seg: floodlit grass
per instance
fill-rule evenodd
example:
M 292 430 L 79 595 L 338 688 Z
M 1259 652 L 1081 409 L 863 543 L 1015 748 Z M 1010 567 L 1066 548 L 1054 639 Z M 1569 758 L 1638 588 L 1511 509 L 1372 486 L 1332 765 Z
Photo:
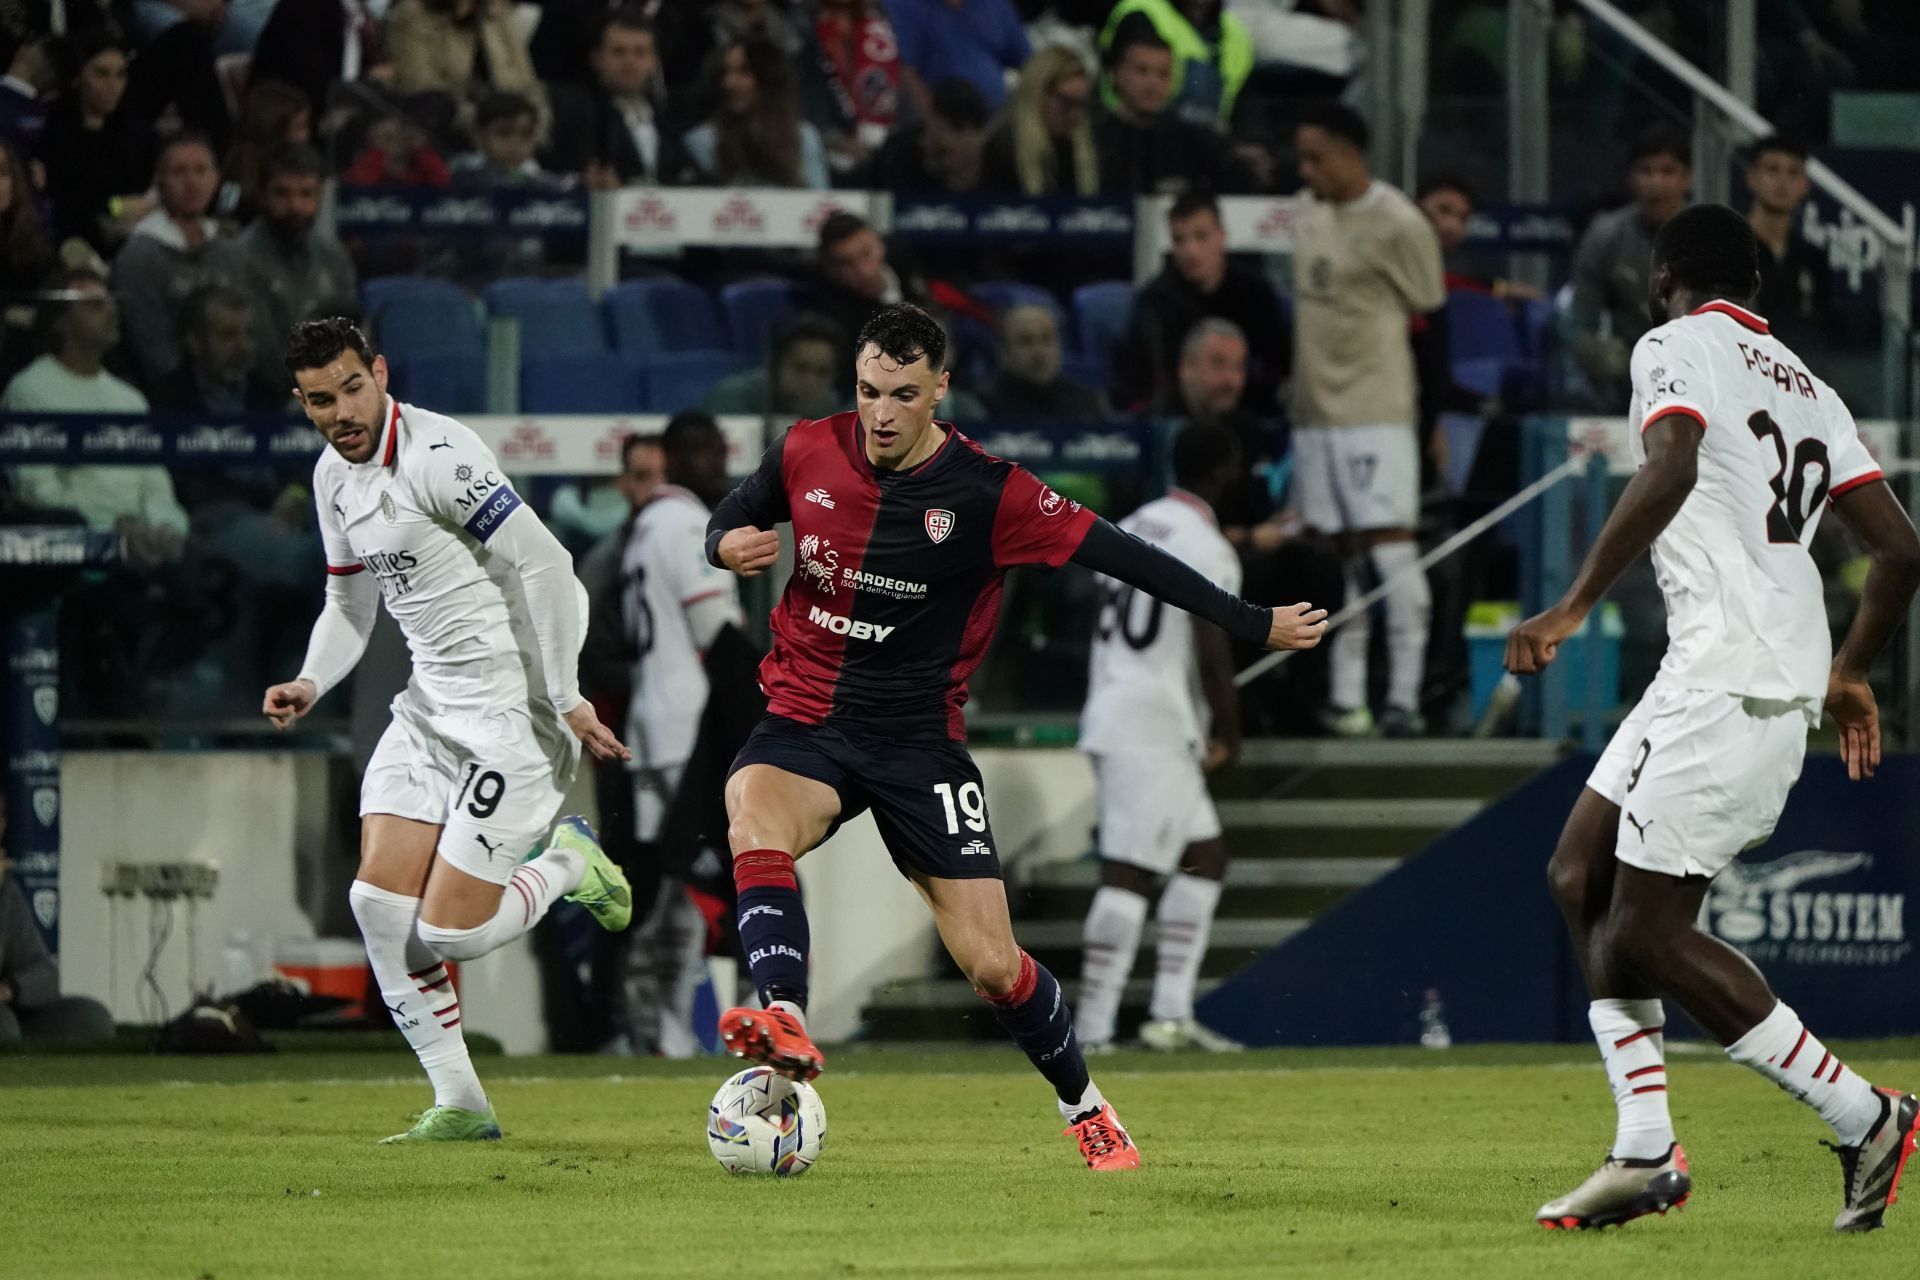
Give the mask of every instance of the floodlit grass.
M 1673 1109 L 1697 1177 L 1689 1209 L 1605 1233 L 1544 1233 L 1530 1221 L 1534 1208 L 1587 1175 L 1611 1138 L 1611 1101 L 1591 1053 L 1556 1046 L 1450 1050 L 1290 1051 L 1211 1057 L 1097 1059 L 1096 1075 L 1144 1150 L 1142 1171 L 1094 1177 L 1079 1165 L 1044 1087 L 1012 1050 L 840 1050 L 820 1083 L 830 1127 L 822 1162 L 802 1179 L 728 1178 L 706 1153 L 704 1105 L 730 1063 L 671 1064 L 604 1059 L 479 1059 L 507 1134 L 504 1143 L 422 1149 L 374 1147 L 428 1099 L 404 1053 L 292 1054 L 246 1059 L 0 1056 L 0 1276 L 213 1277 L 771 1277 L 1379 1276 L 1920 1277 L 1920 1182 L 1873 1237 L 1833 1237 L 1840 1178 L 1817 1117 L 1714 1053 L 1672 1055 Z M 1842 1046 L 1863 1075 L 1910 1087 L 1920 1080 L 1920 1041 Z

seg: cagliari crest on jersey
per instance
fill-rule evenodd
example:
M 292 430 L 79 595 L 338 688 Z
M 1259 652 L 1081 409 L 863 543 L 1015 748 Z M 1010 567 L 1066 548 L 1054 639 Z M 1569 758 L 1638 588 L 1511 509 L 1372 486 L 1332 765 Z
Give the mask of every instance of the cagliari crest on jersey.
M 955 525 L 955 517 L 952 511 L 944 509 L 927 509 L 924 516 L 926 532 L 932 541 L 937 544 L 943 542 L 952 531 Z

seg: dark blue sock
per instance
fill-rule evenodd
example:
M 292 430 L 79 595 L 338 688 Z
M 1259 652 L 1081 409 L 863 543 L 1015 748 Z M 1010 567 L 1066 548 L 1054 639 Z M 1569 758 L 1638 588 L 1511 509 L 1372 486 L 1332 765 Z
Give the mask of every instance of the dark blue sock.
M 1054 1089 L 1062 1102 L 1072 1104 L 1080 1102 L 1091 1081 L 1072 1023 L 1071 1013 L 1056 977 L 1022 950 L 1020 971 L 1012 991 L 1003 996 L 985 995 L 1002 1026 Z
M 787 1001 L 805 1010 L 808 992 L 807 958 L 810 946 L 809 930 L 791 855 L 774 849 L 740 853 L 733 862 L 738 896 L 738 927 L 750 972 L 763 1002 Z

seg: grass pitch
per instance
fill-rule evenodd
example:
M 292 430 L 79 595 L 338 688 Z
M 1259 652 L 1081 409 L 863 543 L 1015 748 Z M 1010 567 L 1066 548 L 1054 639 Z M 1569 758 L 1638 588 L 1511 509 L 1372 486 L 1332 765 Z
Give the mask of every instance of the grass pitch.
M 251 1059 L 0 1057 L 0 1276 L 182 1277 L 188 1280 L 301 1277 L 804 1277 L 1352 1276 L 1591 1277 L 1920 1277 L 1920 1181 L 1871 1237 L 1832 1236 L 1840 1180 L 1816 1117 L 1715 1053 L 1672 1054 L 1673 1110 L 1696 1175 L 1688 1209 L 1603 1233 L 1546 1233 L 1531 1223 L 1533 1209 L 1589 1173 L 1611 1138 L 1612 1107 L 1598 1063 L 1578 1047 L 1283 1051 L 1206 1058 L 1124 1055 L 1096 1060 L 1096 1076 L 1143 1148 L 1142 1171 L 1094 1177 L 1080 1167 L 1043 1086 L 1014 1051 L 838 1050 L 820 1084 L 830 1123 L 823 1160 L 802 1179 L 728 1178 L 706 1152 L 703 1109 L 731 1060 L 673 1064 L 605 1059 L 478 1059 L 507 1133 L 504 1143 L 432 1148 L 374 1147 L 429 1099 L 405 1053 L 281 1055 Z M 1920 1084 L 1920 1040 L 1839 1046 L 1861 1073 L 1889 1083 Z

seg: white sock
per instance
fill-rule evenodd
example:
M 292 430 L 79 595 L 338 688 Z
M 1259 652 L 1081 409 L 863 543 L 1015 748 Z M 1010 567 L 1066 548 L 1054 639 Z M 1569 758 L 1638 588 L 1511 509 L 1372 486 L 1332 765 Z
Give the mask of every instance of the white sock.
M 659 1041 L 661 1056 L 672 1059 L 695 1058 L 705 1047 L 693 1023 L 694 1006 L 701 981 L 706 977 L 705 953 L 706 921 L 679 883 L 669 883 L 663 919 L 658 937 Z
M 1109 1044 L 1114 1038 L 1117 1015 L 1135 959 L 1149 904 L 1145 897 L 1124 889 L 1103 885 L 1096 892 L 1083 927 L 1083 958 L 1079 999 L 1074 1003 L 1074 1020 L 1082 1045 Z
M 1840 1146 L 1861 1144 L 1881 1114 L 1881 1100 L 1870 1084 L 1847 1067 L 1808 1030 L 1790 1007 L 1779 1001 L 1767 1017 L 1725 1050 L 1730 1058 L 1761 1073 L 1797 1099 L 1814 1108 L 1833 1129 Z
M 369 960 L 385 1004 L 428 1075 L 435 1091 L 435 1104 L 483 1112 L 488 1106 L 487 1098 L 473 1068 L 460 1026 L 458 998 L 444 963 L 414 932 L 421 901 L 356 880 L 349 890 L 350 903 L 366 944 Z
M 1158 902 L 1157 919 L 1159 932 L 1157 964 L 1149 1015 L 1155 1020 L 1185 1021 L 1192 1018 L 1194 992 L 1222 887 L 1221 882 L 1178 872 L 1169 879 Z
M 1412 573 L 1384 597 L 1389 665 L 1387 705 L 1414 712 L 1420 705 L 1419 693 L 1424 679 L 1424 663 L 1430 628 L 1431 592 L 1425 573 Z M 1371 549 L 1371 562 L 1383 582 L 1413 566 L 1418 560 L 1418 547 L 1412 540 L 1379 544 Z
M 1106 1101 L 1097 1086 L 1090 1079 L 1088 1086 L 1077 1101 L 1071 1103 L 1056 1100 L 1060 1113 L 1065 1120 L 1072 1123 L 1076 1117 L 1095 1111 L 1106 1105 Z
M 1591 1002 L 1588 1016 L 1618 1108 L 1617 1131 L 1611 1154 L 1617 1159 L 1656 1159 L 1664 1156 L 1675 1139 L 1669 1111 L 1664 1057 L 1663 1006 L 1659 999 L 1604 999 Z
M 419 936 L 443 957 L 458 961 L 476 960 L 532 929 L 560 897 L 579 887 L 585 871 L 585 856 L 570 848 L 549 848 L 535 859 L 516 867 L 506 886 L 498 910 L 489 921 L 469 929 L 456 929 L 430 924 L 423 919 L 418 924 Z
M 1329 646 L 1330 705 L 1337 710 L 1345 711 L 1367 705 L 1367 661 L 1371 629 L 1370 610 L 1357 615 L 1335 632 Z M 1344 562 L 1344 601 L 1351 602 L 1364 593 L 1357 558 Z

